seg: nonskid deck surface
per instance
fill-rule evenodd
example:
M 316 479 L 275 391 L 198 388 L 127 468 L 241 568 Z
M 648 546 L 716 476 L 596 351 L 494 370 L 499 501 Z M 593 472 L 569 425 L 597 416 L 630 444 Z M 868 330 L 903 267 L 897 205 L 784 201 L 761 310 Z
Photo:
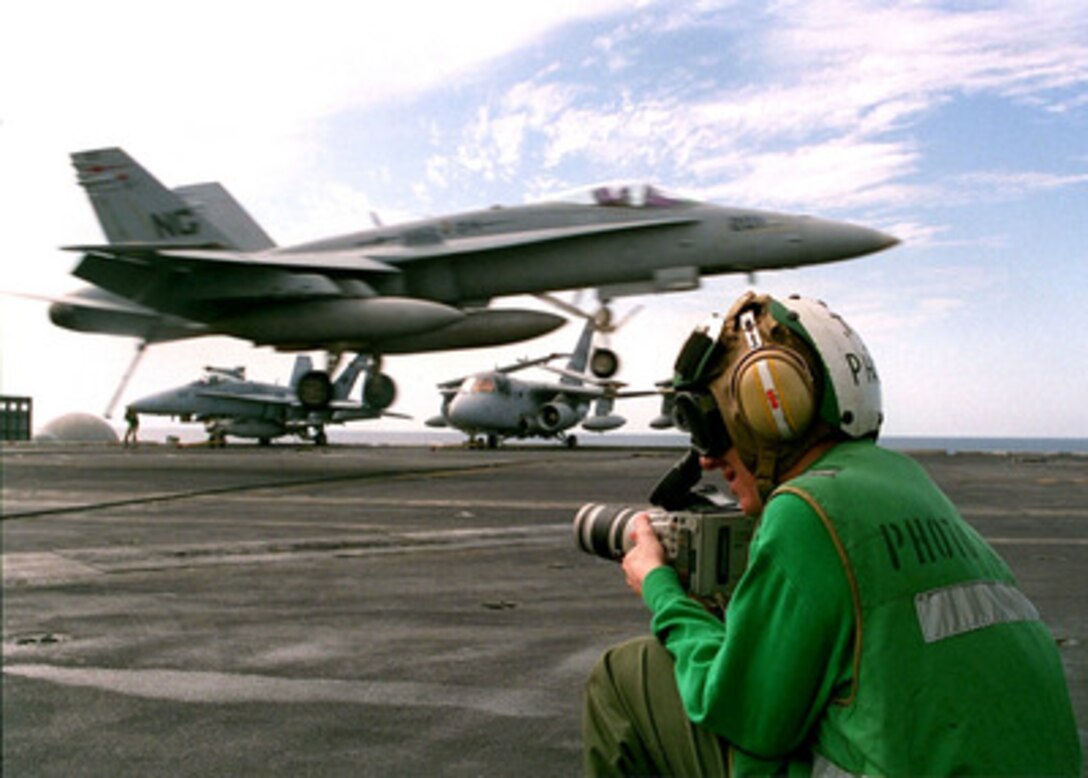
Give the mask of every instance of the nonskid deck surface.
M 241 446 L 229 449 L 20 445 L 3 448 L 3 764 L 14 775 L 198 774 L 573 775 L 580 773 L 580 709 L 583 678 L 604 647 L 647 630 L 648 613 L 624 585 L 618 567 L 575 550 L 569 524 L 583 502 L 640 503 L 681 451 L 538 446 L 479 452 L 455 448 Z M 1005 556 L 1059 642 L 1083 733 L 1088 725 L 1088 529 L 1088 462 L 1084 457 L 916 454 L 974 525 Z

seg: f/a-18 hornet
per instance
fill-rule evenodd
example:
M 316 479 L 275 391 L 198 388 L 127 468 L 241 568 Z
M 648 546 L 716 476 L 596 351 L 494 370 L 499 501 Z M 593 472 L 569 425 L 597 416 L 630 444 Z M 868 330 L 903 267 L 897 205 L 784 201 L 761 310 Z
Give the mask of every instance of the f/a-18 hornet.
M 372 356 L 364 389 L 376 388 L 369 402 L 392 401 L 396 388 L 381 371 L 380 356 L 506 344 L 538 336 L 562 325 L 562 317 L 544 311 L 488 307 L 493 297 L 595 287 L 603 301 L 617 296 L 696 288 L 702 275 L 785 268 L 844 260 L 895 245 L 897 239 L 873 229 L 810 217 L 721 206 L 671 197 L 655 188 L 597 187 L 587 202 L 550 202 L 473 211 L 372 229 L 284 248 L 277 246 L 220 184 L 203 184 L 171 191 L 117 147 L 72 154 L 80 184 L 86 189 L 108 243 L 66 247 L 82 255 L 72 274 L 95 285 L 52 304 L 49 314 L 56 325 L 76 330 L 134 336 L 144 343 L 219 333 L 288 351 L 322 349 L 334 354 L 353 352 Z M 332 397 L 326 374 L 324 402 Z
M 596 377 L 587 371 L 587 365 L 597 362 L 601 373 L 611 374 L 619 360 L 609 349 L 591 350 L 598 319 L 588 316 L 575 349 L 564 368 L 556 368 L 548 363 L 564 355 L 555 354 L 448 381 L 438 385 L 443 397 L 440 415 L 427 420 L 427 425 L 433 427 L 451 426 L 469 434 L 469 445 L 477 445 L 477 435 L 483 435 L 488 447 L 494 449 L 502 438 L 557 438 L 570 447 L 577 445 L 577 436 L 566 432 L 580 423 L 586 430 L 601 433 L 619 428 L 627 421 L 612 411 L 616 398 L 658 394 L 657 390 L 625 391 L 620 382 Z M 511 373 L 538 365 L 561 375 L 557 382 L 524 381 L 511 377 Z M 593 414 L 587 416 L 591 403 L 595 406 Z
M 300 355 L 296 359 L 288 386 L 246 380 L 244 368 L 208 368 L 201 379 L 175 388 L 149 395 L 129 404 L 127 408 L 135 413 L 176 417 L 183 421 L 200 421 L 204 423 L 211 443 L 223 445 L 227 436 L 256 439 L 262 444 L 286 435 L 295 435 L 321 446 L 328 442 L 324 426 L 392 414 L 349 399 L 349 395 L 365 365 L 365 359 L 359 356 L 343 369 L 332 385 L 332 398 L 323 409 L 306 408 L 300 394 L 305 392 L 303 378 L 313 372 L 310 356 Z

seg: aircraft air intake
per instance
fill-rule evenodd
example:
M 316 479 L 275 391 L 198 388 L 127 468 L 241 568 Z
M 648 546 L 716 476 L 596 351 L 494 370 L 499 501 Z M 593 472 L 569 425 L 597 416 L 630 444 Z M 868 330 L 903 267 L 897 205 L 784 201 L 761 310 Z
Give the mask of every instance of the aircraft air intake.
M 553 432 L 573 425 L 578 419 L 576 410 L 566 403 L 554 402 L 543 406 L 539 412 L 538 421 L 541 428 L 548 432 Z

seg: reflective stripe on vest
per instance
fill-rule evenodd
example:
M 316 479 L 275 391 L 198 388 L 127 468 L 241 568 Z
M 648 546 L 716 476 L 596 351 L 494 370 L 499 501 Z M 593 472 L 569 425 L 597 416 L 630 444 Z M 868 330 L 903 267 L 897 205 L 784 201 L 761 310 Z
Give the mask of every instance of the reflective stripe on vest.
M 930 643 L 995 624 L 1022 621 L 1038 621 L 1040 617 L 1035 607 L 1020 590 L 1010 584 L 998 582 L 970 582 L 924 592 L 915 596 L 915 605 L 919 623 L 925 642 Z
M 849 772 L 843 769 L 819 753 L 813 753 L 812 778 L 864 778 L 864 776 Z

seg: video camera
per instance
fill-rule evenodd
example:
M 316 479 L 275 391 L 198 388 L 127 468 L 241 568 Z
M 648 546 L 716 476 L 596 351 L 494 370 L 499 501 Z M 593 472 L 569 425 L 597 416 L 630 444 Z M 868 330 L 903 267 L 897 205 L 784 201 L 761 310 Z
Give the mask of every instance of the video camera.
M 669 564 L 677 571 L 682 585 L 689 594 L 709 605 L 723 610 L 733 590 L 747 566 L 748 548 L 754 532 L 756 520 L 743 514 L 735 502 L 711 486 L 697 486 L 702 474 L 698 452 L 693 449 L 671 468 L 656 485 L 650 496 L 651 508 L 611 504 L 587 503 L 577 512 L 573 524 L 575 542 L 582 551 L 618 562 L 632 546 L 629 524 L 639 513 L 647 513 L 655 533 L 663 545 Z

